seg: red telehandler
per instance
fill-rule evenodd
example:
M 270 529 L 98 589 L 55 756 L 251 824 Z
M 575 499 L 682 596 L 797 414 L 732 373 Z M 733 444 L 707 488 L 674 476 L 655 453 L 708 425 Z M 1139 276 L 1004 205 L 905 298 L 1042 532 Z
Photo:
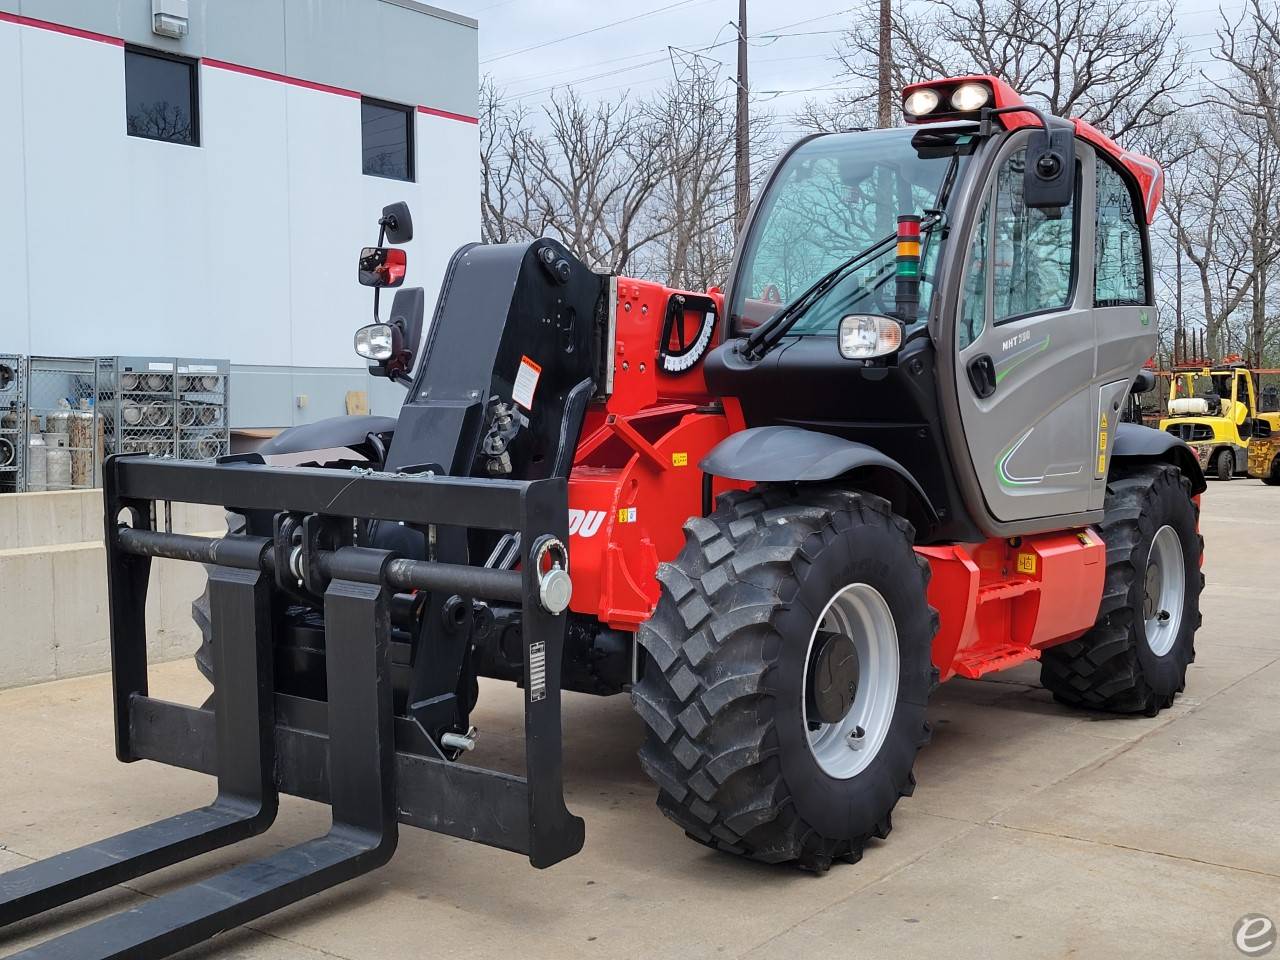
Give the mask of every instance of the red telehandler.
M 461 248 L 450 262 L 424 342 L 424 291 L 399 288 L 386 320 L 378 318 L 380 288 L 402 285 L 412 224 L 403 203 L 384 209 L 378 244 L 360 253 L 360 281 L 374 288 L 374 321 L 356 333 L 357 352 L 408 390 L 398 418 L 348 417 L 284 431 L 259 452 L 205 464 L 117 455 L 104 468 L 117 753 L 214 774 L 213 804 L 0 876 L 0 925 L 266 830 L 283 792 L 331 804 L 331 832 L 46 942 L 23 957 L 161 957 L 374 868 L 392 856 L 402 823 L 520 852 L 544 868 L 581 850 L 585 825 L 565 808 L 561 772 L 561 691 L 630 695 L 648 730 L 640 755 L 664 813 L 695 840 L 737 855 L 821 871 L 889 833 L 894 805 L 914 788 L 913 761 L 929 735 L 925 708 L 936 684 L 1039 659 L 1043 683 L 1065 705 L 1153 715 L 1182 691 L 1201 614 L 1200 465 L 1179 438 L 1120 419 L 1157 334 L 1147 231 L 1161 192 L 1160 168 L 1084 123 L 1043 115 L 997 78 L 973 75 L 907 88 L 902 128 L 806 137 L 780 157 L 740 237 L 728 289 L 698 294 L 591 272 L 556 240 Z M 148 696 L 144 613 L 151 557 L 207 564 L 210 584 L 194 610 L 206 638 L 197 659 L 214 692 L 200 709 Z M 527 739 L 524 777 L 456 762 L 483 741 L 469 722 L 483 676 L 522 686 Z M 230 532 L 212 540 L 156 529 L 157 503 L 174 500 L 226 506 Z M 272 466 L 272 456 L 340 448 L 349 454 L 303 467 Z

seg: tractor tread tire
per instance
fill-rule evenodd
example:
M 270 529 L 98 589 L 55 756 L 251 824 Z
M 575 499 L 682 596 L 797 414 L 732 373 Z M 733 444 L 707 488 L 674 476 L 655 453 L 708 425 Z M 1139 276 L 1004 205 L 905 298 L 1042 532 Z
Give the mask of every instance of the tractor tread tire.
M 798 811 L 782 774 L 770 676 L 783 642 L 772 621 L 786 607 L 813 553 L 856 522 L 895 529 L 907 551 L 915 535 L 911 525 L 878 496 L 844 491 L 763 487 L 724 494 L 711 516 L 693 518 L 685 524 L 687 544 L 677 559 L 660 567 L 661 599 L 653 616 L 639 629 L 638 640 L 649 657 L 644 677 L 633 691 L 633 704 L 648 728 L 640 756 L 642 767 L 659 788 L 658 807 L 692 839 L 719 850 L 770 863 L 789 863 L 823 873 L 833 861 L 858 862 L 869 839 L 886 837 L 892 828 L 891 812 L 900 797 L 912 794 L 916 782 L 909 763 L 893 787 L 892 799 L 861 836 L 834 839 L 821 835 Z M 908 562 L 916 573 L 923 600 L 931 571 L 927 562 L 913 551 Z M 922 707 L 909 758 L 931 738 Z M 922 700 L 937 686 L 938 673 L 929 660 Z M 938 613 L 926 604 L 930 645 L 938 625 Z
M 1230 450 L 1224 449 L 1217 454 L 1214 461 L 1214 471 L 1218 480 L 1226 482 L 1231 481 L 1234 477 L 1235 463 L 1234 455 Z
M 1192 497 L 1190 481 L 1173 465 L 1157 464 L 1118 470 L 1108 482 L 1103 520 L 1097 527 L 1106 547 L 1105 583 L 1096 625 L 1080 638 L 1044 650 L 1041 657 L 1041 683 L 1062 704 L 1107 712 L 1151 716 L 1172 705 L 1177 694 L 1184 690 L 1187 665 L 1195 660 L 1194 633 L 1202 625 L 1198 599 L 1205 582 L 1198 563 L 1203 553 L 1203 539 L 1198 530 L 1199 509 Z M 1184 601 L 1183 616 L 1192 629 L 1184 642 L 1176 642 L 1168 655 L 1173 658 L 1173 679 L 1160 683 L 1144 665 L 1142 656 L 1146 641 L 1140 617 L 1146 560 L 1140 553 L 1148 548 L 1157 528 L 1150 513 L 1162 498 L 1174 502 L 1180 498 L 1190 503 L 1195 521 L 1194 540 L 1198 548 L 1193 559 L 1197 565 Z
M 198 670 L 210 684 L 214 684 L 214 674 L 212 654 L 212 642 L 209 601 L 209 589 L 207 578 L 203 591 L 191 604 L 191 616 L 201 635 L 201 643 L 194 656 L 195 662 Z M 247 523 L 244 515 L 228 511 L 225 515 L 228 535 L 242 534 L 246 531 Z M 206 575 L 211 569 L 210 565 L 205 564 Z

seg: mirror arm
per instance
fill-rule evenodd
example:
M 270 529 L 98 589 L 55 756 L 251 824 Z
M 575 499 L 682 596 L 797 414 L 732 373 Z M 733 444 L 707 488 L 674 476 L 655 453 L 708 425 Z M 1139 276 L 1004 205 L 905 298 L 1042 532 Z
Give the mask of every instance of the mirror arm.
M 992 132 L 991 120 L 999 115 L 1022 112 L 1029 113 L 1036 117 L 1045 131 L 1050 129 L 1049 117 L 1037 107 L 1027 104 L 1021 104 L 995 108 L 987 107 L 982 109 L 980 122 L 981 126 L 980 136 L 989 136 Z

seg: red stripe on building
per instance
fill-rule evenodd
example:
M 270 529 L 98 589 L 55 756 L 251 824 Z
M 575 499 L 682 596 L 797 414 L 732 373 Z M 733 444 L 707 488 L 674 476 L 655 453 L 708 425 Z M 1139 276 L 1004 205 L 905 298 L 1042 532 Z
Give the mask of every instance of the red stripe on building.
M 0 21 L 14 23 L 20 25 L 49 31 L 117 46 L 124 47 L 124 41 L 118 38 L 60 24 L 15 14 L 0 12 Z
M 420 113 L 473 124 L 478 124 L 478 118 L 462 114 L 450 112 L 435 108 L 419 105 L 417 108 Z
M 358 99 L 362 95 L 357 91 L 292 77 L 268 71 L 208 58 L 201 58 L 201 63 L 206 66 L 229 71 L 327 93 Z
M 273 72 L 209 58 L 200 58 L 200 63 L 206 66 L 340 96 L 357 99 L 361 97 L 360 92 L 335 86 L 297 78 Z M 125 45 L 122 39 L 65 25 L 0 11 L 0 22 L 6 22 L 104 43 L 120 47 Z M 466 123 L 478 124 L 478 118 L 418 104 L 417 110 L 425 114 Z

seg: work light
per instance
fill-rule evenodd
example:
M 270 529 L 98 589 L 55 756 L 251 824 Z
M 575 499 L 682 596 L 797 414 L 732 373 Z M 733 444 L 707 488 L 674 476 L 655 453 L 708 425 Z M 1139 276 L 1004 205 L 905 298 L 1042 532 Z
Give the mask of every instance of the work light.
M 903 109 L 907 114 L 918 117 L 930 113 L 938 106 L 940 99 L 937 91 L 930 88 L 922 88 L 914 91 L 905 98 Z
M 870 359 L 888 355 L 897 351 L 902 344 L 902 326 L 898 321 L 885 317 L 870 315 L 849 315 L 842 318 L 839 327 L 839 348 L 841 355 L 847 359 Z
M 951 108 L 959 112 L 971 112 L 976 111 L 987 105 L 991 97 L 991 92 L 986 85 L 978 83 L 964 83 L 956 88 L 951 94 L 950 99 Z
M 385 361 L 391 358 L 394 352 L 394 331 L 390 324 L 377 323 L 364 326 L 357 330 L 355 337 L 355 350 L 358 355 L 365 359 L 377 362 Z

